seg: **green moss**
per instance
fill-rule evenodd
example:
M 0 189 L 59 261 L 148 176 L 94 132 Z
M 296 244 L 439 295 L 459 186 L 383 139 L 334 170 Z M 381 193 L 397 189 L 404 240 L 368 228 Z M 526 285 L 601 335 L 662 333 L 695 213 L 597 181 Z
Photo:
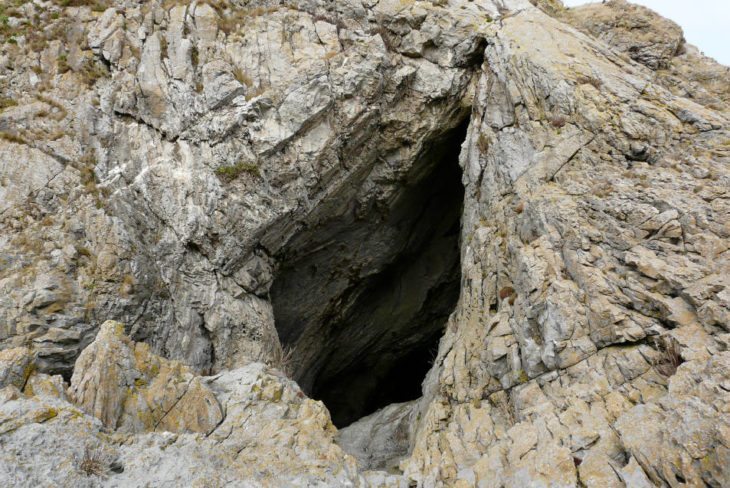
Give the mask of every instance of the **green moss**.
M 59 55 L 57 60 L 58 72 L 61 73 L 65 73 L 69 71 L 70 69 L 68 62 L 67 54 L 64 53 Z
M 529 378 L 525 370 L 521 369 L 518 372 L 518 383 L 523 384 L 529 381 Z
M 28 141 L 21 136 L 20 135 L 7 132 L 0 132 L 0 139 L 19 144 L 23 144 L 28 145 Z
M 230 182 L 238 178 L 241 174 L 246 173 L 256 176 L 260 176 L 260 171 L 258 167 L 255 163 L 241 161 L 234 165 L 222 166 L 216 169 L 215 172 L 222 180 Z
M 272 402 L 277 402 L 281 401 L 283 394 L 283 390 L 279 389 L 274 392 L 272 400 L 274 401 Z
M 0 97 L 0 111 L 3 111 L 4 109 L 18 105 L 17 101 L 13 99 L 5 97 Z

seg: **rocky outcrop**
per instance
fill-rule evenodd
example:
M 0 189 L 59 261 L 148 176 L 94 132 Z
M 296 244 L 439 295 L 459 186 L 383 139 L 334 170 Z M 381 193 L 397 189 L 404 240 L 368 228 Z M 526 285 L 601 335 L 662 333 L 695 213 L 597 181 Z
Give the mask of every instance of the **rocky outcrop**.
M 730 298 L 727 70 L 685 45 L 678 27 L 647 10 L 617 1 L 568 11 L 551 0 L 156 2 L 125 1 L 87 5 L 27 2 L 6 11 L 0 65 L 0 374 L 0 480 L 9 486 L 84 485 L 420 486 L 723 486 L 729 483 L 727 395 Z
M 613 0 L 599 4 L 590 4 L 567 10 L 552 10 L 553 15 L 568 22 L 588 34 L 596 37 L 621 53 L 655 71 L 654 80 L 678 96 L 687 98 L 718 111 L 726 111 L 730 100 L 730 88 L 724 80 L 730 75 L 730 68 L 704 56 L 697 48 L 686 43 L 681 30 L 677 24 L 660 16 L 648 8 L 621 0 Z
M 730 369 L 730 353 L 723 352 L 706 359 L 699 359 L 679 367 L 675 375 L 670 378 L 668 388 L 670 393 L 635 407 L 619 417 L 615 425 L 629 456 L 629 462 L 634 464 L 633 473 L 624 475 L 622 479 L 628 485 L 639 482 L 639 477 L 647 486 L 668 483 L 682 483 L 715 486 L 722 486 L 728 480 L 727 462 L 730 451 L 726 445 L 727 431 L 730 426 L 728 411 L 729 395 L 727 385 Z
M 570 21 L 592 36 L 619 51 L 629 55 L 631 59 L 652 69 L 668 68 L 674 58 L 683 48 L 684 40 L 681 28 L 673 21 L 660 17 L 648 8 L 621 0 L 613 0 L 607 4 L 591 4 L 568 10 L 566 14 Z
M 8 349 L 0 351 L 0 387 L 4 387 L 12 385 L 20 389 L 24 387 L 33 369 L 33 359 L 29 349 L 24 347 Z
M 655 365 L 667 361 L 655 340 L 680 342 L 673 361 L 702 360 L 725 349 L 725 327 L 703 317 L 700 309 L 725 309 L 724 297 L 704 286 L 717 282 L 727 246 L 705 248 L 703 242 L 723 242 L 727 239 L 719 186 L 709 182 L 706 197 L 704 183 L 686 183 L 691 175 L 715 171 L 724 176 L 723 163 L 703 151 L 716 146 L 726 137 L 724 115 L 671 95 L 642 76 L 642 67 L 630 66 L 639 76 L 631 77 L 613 52 L 532 11 L 505 20 L 498 36 L 485 52 L 489 69 L 479 83 L 469 133 L 462 155 L 468 203 L 463 220 L 466 237 L 461 269 L 467 284 L 440 347 L 438 384 L 416 439 L 414 454 L 406 464 L 406 472 L 426 485 L 442 483 L 487 486 L 515 486 L 535 484 L 620 486 L 627 482 L 621 473 L 631 451 L 614 432 L 617 418 L 641 404 L 672 393 Z M 713 467 L 693 479 L 714 479 Z M 723 441 L 710 441 L 717 455 L 723 451 Z M 666 472 L 662 482 L 677 483 Z M 700 296 L 688 290 L 703 287 Z
M 36 385 L 24 394 L 12 385 L 0 390 L 0 479 L 10 486 L 68 485 L 81 486 L 136 486 L 141 481 L 157 485 L 187 486 L 241 483 L 252 486 L 310 486 L 314 484 L 330 486 L 364 486 L 369 478 L 379 486 L 405 486 L 396 477 L 382 473 L 359 473 L 355 460 L 344 453 L 334 442 L 335 429 L 323 404 L 307 398 L 295 383 L 258 362 L 208 378 L 189 375 L 181 365 L 150 355 L 146 345 L 132 343 L 121 335 L 121 324 L 109 321 L 103 325 L 96 340 L 82 353 L 69 391 L 70 403 L 61 394 L 41 393 Z M 147 378 L 150 382 L 148 389 L 121 384 L 119 380 Z M 162 405 L 168 407 L 164 416 L 157 414 Z M 150 378 L 148 367 L 160 371 Z M 106 427 L 116 427 L 116 433 L 109 435 Z M 33 379 L 41 375 L 33 375 L 27 384 L 39 384 Z M 157 431 L 141 435 L 142 429 Z
M 188 368 L 176 361 L 168 361 L 152 354 L 147 344 L 139 343 L 135 344 L 124 336 L 124 324 L 108 320 L 102 326 L 94 342 L 85 349 L 77 360 L 69 391 L 70 399 L 82 409 L 100 419 L 105 426 L 116 430 L 133 433 L 154 430 L 173 432 L 199 432 L 208 434 L 223 420 L 223 413 L 214 394 L 206 384 L 192 374 Z
M 392 404 L 343 428 L 338 432 L 337 441 L 342 448 L 357 459 L 359 467 L 363 469 L 379 469 L 392 470 L 397 468 L 401 460 L 408 454 L 413 435 L 412 427 L 415 423 L 412 417 L 414 412 L 414 402 L 408 402 L 397 404 Z

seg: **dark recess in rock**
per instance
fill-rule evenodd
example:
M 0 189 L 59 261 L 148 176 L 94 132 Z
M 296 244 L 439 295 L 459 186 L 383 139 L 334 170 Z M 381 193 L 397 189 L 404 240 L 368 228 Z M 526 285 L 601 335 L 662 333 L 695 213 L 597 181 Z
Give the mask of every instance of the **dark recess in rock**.
M 459 237 L 464 194 L 458 157 L 467 127 L 465 123 L 430 143 L 423 151 L 421 157 L 387 204 L 368 202 L 363 213 L 363 201 L 354 194 L 346 205 L 331 205 L 340 213 L 323 216 L 321 212 L 277 254 L 279 266 L 271 291 L 277 330 L 284 348 L 292 348 L 293 375 L 309 396 L 324 401 L 336 426 L 342 427 L 391 403 L 415 399 L 421 395 L 421 384 L 434 358 L 444 326 L 458 299 L 460 276 Z

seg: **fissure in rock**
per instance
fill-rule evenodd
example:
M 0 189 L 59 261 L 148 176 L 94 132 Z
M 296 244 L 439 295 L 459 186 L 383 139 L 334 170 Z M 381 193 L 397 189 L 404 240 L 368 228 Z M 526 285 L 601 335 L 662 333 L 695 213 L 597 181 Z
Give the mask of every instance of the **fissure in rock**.
M 342 427 L 389 404 L 418 398 L 421 394 L 421 384 L 433 361 L 444 326 L 458 299 L 460 276 L 459 242 L 463 195 L 458 155 L 467 128 L 464 124 L 428 144 L 408 174 L 385 204 L 354 195 L 343 204 L 332 205 L 329 216 L 320 212 L 316 220 L 292 239 L 278 255 L 279 268 L 271 290 L 277 329 L 283 346 L 290 349 L 293 375 L 308 395 L 326 403 L 336 426 Z

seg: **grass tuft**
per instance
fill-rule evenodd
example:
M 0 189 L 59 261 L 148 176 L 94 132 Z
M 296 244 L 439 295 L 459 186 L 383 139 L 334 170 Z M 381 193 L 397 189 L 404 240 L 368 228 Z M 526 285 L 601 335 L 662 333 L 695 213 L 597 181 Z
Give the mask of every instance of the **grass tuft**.
M 242 174 L 247 173 L 256 176 L 260 176 L 260 170 L 257 164 L 245 161 L 241 161 L 234 165 L 222 166 L 215 170 L 215 174 L 224 181 L 230 182 L 236 179 Z
M 550 124 L 555 128 L 561 128 L 565 126 L 567 122 L 567 120 L 564 116 L 560 115 L 555 115 L 550 118 Z
M 18 105 L 17 101 L 11 98 L 4 97 L 0 97 L 0 112 L 8 108 Z
M 672 337 L 667 335 L 663 335 L 656 340 L 656 344 L 662 355 L 655 361 L 654 366 L 657 372 L 666 377 L 669 377 L 675 374 L 680 364 L 682 364 L 683 360 L 681 356 L 681 349 L 677 340 Z

